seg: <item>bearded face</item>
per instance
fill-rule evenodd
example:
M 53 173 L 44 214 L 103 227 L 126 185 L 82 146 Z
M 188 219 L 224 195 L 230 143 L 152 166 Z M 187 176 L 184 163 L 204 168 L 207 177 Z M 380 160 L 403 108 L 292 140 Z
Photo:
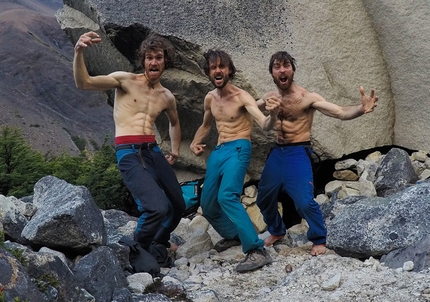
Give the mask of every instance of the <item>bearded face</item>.
M 229 67 L 222 63 L 220 59 L 221 58 L 217 58 L 215 62 L 215 60 L 209 63 L 209 77 L 211 82 L 214 86 L 216 88 L 221 89 L 227 84 L 229 79 L 230 71 Z
M 150 50 L 152 51 L 148 51 L 145 55 L 144 63 L 145 73 L 148 79 L 152 81 L 157 80 L 160 78 L 165 68 L 165 63 L 164 54 L 162 50 Z
M 288 90 L 291 85 L 293 81 L 294 77 L 294 72 L 291 64 L 289 61 L 285 62 L 280 62 L 276 60 L 275 60 L 273 64 L 272 71 L 272 77 L 274 82 L 280 90 Z

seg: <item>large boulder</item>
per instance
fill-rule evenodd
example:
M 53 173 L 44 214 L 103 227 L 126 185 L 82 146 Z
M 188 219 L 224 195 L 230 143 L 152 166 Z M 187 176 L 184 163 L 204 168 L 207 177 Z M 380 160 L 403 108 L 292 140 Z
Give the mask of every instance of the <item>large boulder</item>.
M 408 187 L 386 197 L 349 197 L 342 200 L 338 200 L 330 207 L 330 211 L 323 210 L 326 219 L 327 233 L 327 246 L 341 255 L 360 258 L 378 257 L 397 249 L 405 248 L 417 244 L 429 235 L 430 223 L 428 219 L 430 212 L 430 183 L 423 183 Z
M 99 33 L 103 40 L 102 44 L 85 52 L 90 72 L 94 74 L 103 74 L 115 70 L 142 71 L 134 53 L 140 43 L 151 30 L 167 37 L 173 42 L 178 56 L 174 68 L 166 72 L 162 83 L 171 90 L 177 98 L 183 135 L 182 150 L 182 160 L 177 166 L 203 170 L 208 152 L 201 159 L 190 154 L 188 146 L 202 118 L 202 102 L 205 95 L 212 87 L 201 70 L 202 53 L 209 48 L 221 48 L 230 53 L 239 71 L 238 78 L 235 83 L 248 91 L 256 98 L 275 87 L 268 72 L 268 63 L 271 54 L 279 50 L 288 50 L 297 60 L 296 81 L 311 90 L 320 94 L 328 100 L 340 105 L 352 105 L 360 102 L 359 86 L 363 85 L 367 93 L 374 87 L 379 98 L 379 102 L 375 112 L 351 121 L 339 121 L 317 113 L 315 117 L 312 140 L 315 150 L 325 158 L 339 158 L 345 154 L 375 147 L 394 144 L 412 149 L 426 148 L 430 137 L 430 131 L 424 126 L 430 110 L 421 106 L 411 106 L 411 101 L 420 105 L 426 101 L 425 86 L 418 84 L 417 79 L 424 82 L 428 77 L 429 58 L 424 58 L 417 64 L 409 64 L 408 59 L 413 63 L 418 54 L 429 48 L 429 42 L 424 38 L 429 25 L 425 23 L 430 10 L 423 0 L 412 7 L 406 2 L 397 4 L 380 1 L 302 1 L 293 3 L 285 1 L 254 2 L 250 5 L 239 0 L 219 2 L 161 0 L 156 2 L 145 0 L 136 2 L 108 0 L 90 0 L 86 1 L 64 0 L 64 6 L 57 14 L 57 19 L 74 44 L 84 31 L 93 30 Z M 252 136 L 254 144 L 253 161 L 249 168 L 250 175 L 258 177 L 273 139 L 273 133 L 265 133 L 256 126 Z M 165 119 L 157 123 L 162 143 L 166 142 L 168 135 Z M 209 151 L 216 142 L 216 134 L 213 130 L 207 141 Z M 403 35 L 419 28 L 422 35 Z M 413 39 L 414 43 L 398 43 L 404 39 Z M 395 113 L 402 113 L 403 118 L 396 118 Z
M 95 247 L 106 244 L 107 238 L 103 217 L 100 210 L 95 203 L 90 193 L 86 187 L 80 186 L 75 186 L 53 176 L 45 176 L 35 184 L 33 202 L 38 209 L 36 213 L 25 226 L 22 231 L 21 236 L 35 246 L 44 246 L 59 250 L 68 249 L 79 251 L 88 251 Z

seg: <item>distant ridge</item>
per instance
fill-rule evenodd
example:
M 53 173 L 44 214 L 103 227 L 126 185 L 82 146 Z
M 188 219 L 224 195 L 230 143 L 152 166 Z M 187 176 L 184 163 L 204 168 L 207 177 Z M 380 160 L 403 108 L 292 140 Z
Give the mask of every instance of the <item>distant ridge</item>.
M 76 155 L 79 151 L 74 141 L 79 140 L 85 140 L 88 149 L 92 150 L 96 146 L 101 146 L 106 135 L 113 137 L 114 125 L 112 117 L 112 109 L 106 102 L 106 96 L 102 93 L 82 91 L 77 89 L 74 84 L 72 72 L 73 46 L 54 17 L 55 11 L 62 6 L 62 1 L 52 0 L 20 0 L 0 2 L 0 127 L 7 125 L 22 128 L 26 138 L 33 147 L 43 153 L 59 154 L 65 152 Z

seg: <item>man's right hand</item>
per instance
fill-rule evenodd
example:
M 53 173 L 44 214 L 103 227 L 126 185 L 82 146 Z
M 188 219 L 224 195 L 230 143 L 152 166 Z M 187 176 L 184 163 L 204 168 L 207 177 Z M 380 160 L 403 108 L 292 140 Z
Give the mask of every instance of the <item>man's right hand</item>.
M 282 101 L 278 98 L 274 96 L 268 97 L 265 103 L 266 104 L 265 109 L 269 111 L 271 115 L 276 116 L 278 115 L 279 110 L 282 103 Z
M 91 32 L 83 33 L 85 34 L 81 35 L 75 46 L 75 50 L 79 50 L 81 48 L 85 48 L 94 44 L 92 43 L 97 43 L 101 42 L 101 39 L 98 34 L 92 31 Z
M 205 150 L 206 144 L 191 144 L 190 147 L 191 151 L 196 155 L 199 156 L 203 154 Z

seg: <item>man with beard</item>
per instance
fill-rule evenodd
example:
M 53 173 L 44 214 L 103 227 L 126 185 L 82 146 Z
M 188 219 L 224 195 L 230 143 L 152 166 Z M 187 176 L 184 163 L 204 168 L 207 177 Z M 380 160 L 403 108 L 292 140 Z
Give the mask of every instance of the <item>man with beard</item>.
M 245 175 L 250 162 L 252 148 L 250 139 L 254 118 L 265 131 L 273 128 L 278 111 L 279 102 L 275 100 L 268 100 L 265 105 L 270 114 L 266 118 L 259 109 L 255 100 L 250 94 L 230 83 L 229 80 L 234 78 L 236 69 L 229 55 L 222 50 L 210 50 L 204 55 L 206 60 L 204 70 L 215 88 L 207 94 L 204 100 L 204 112 L 202 125 L 198 129 L 190 146 L 192 152 L 199 156 L 204 152 L 206 146 L 203 142 L 209 133 L 213 121 L 215 121 L 218 133 L 217 145 L 212 151 L 207 161 L 207 168 L 201 196 L 201 205 L 204 217 L 208 220 L 217 232 L 224 238 L 215 245 L 214 249 L 220 252 L 228 248 L 242 244 L 242 250 L 246 255 L 245 260 L 236 267 L 236 272 L 244 272 L 254 270 L 272 262 L 271 257 L 264 248 L 264 242 L 259 238 L 251 221 L 240 200 Z
M 311 161 L 312 151 L 310 141 L 311 130 L 314 114 L 316 110 L 328 116 L 343 120 L 350 120 L 373 111 L 378 100 L 373 89 L 368 97 L 362 86 L 360 86 L 361 104 L 353 106 L 346 106 L 342 107 L 327 101 L 319 95 L 308 91 L 294 82 L 295 60 L 287 52 L 281 51 L 272 55 L 269 66 L 269 71 L 278 89 L 267 93 L 258 102 L 260 107 L 270 100 L 277 100 L 281 103 L 276 124 L 277 137 L 276 146 L 272 148 L 262 173 L 259 184 L 257 202 L 268 228 L 270 234 L 265 240 L 265 246 L 269 246 L 284 237 L 286 233 L 286 227 L 278 211 L 278 195 L 285 192 L 293 199 L 295 207 L 299 215 L 306 220 L 309 225 L 308 238 L 313 244 L 310 255 L 316 256 L 326 252 L 326 230 L 319 206 L 314 200 L 313 179 Z
M 82 35 L 76 43 L 73 66 L 74 78 L 77 87 L 81 89 L 103 91 L 109 89 L 115 89 L 115 98 L 113 110 L 115 125 L 115 141 L 118 166 L 124 181 L 133 196 L 141 214 L 135 232 L 135 239 L 143 249 L 150 251 L 151 244 L 158 243 L 163 245 L 167 248 L 171 246 L 169 242 L 170 234 L 177 226 L 185 209 L 185 204 L 181 193 L 181 189 L 171 165 L 175 163 L 179 156 L 179 149 L 181 134 L 175 99 L 172 93 L 160 84 L 160 79 L 164 71 L 173 61 L 174 51 L 173 47 L 169 41 L 157 35 L 153 34 L 143 41 L 139 49 L 139 57 L 144 71 L 143 75 L 120 71 L 114 72 L 107 75 L 89 76 L 84 60 L 83 50 L 102 41 L 96 32 L 87 32 Z M 156 142 L 153 127 L 156 119 L 161 112 L 165 113 L 169 121 L 171 145 L 171 152 L 164 156 Z

